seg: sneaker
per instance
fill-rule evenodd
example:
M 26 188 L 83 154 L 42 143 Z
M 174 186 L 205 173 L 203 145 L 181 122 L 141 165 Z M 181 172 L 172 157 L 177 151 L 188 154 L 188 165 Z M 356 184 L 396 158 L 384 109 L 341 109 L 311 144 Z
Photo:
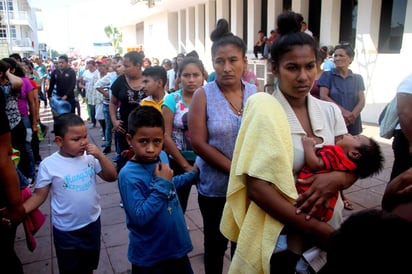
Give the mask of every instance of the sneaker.
M 121 201 L 119 205 L 122 209 L 123 207 L 123 203 Z
M 111 151 L 111 147 L 108 146 L 104 148 L 103 153 L 106 154 L 110 153 Z
M 105 141 L 105 137 L 103 135 L 101 139 L 103 140 L 101 141 Z
M 49 127 L 47 126 L 45 126 L 43 130 L 42 128 L 43 133 L 43 137 L 47 137 L 46 136 L 48 132 Z

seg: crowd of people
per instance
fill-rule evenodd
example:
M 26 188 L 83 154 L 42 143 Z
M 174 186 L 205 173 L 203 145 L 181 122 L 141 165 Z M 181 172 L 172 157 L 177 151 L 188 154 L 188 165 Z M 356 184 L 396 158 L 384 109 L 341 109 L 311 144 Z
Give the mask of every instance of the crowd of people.
M 366 220 L 385 226 L 395 225 L 409 242 L 411 169 L 407 166 L 393 174 L 385 192 L 382 209 L 358 214 L 344 221 L 343 208 L 352 208 L 341 192 L 355 183 L 358 178 L 366 178 L 381 172 L 384 161 L 379 144 L 374 140 L 362 135 L 361 113 L 365 103 L 363 78 L 349 69 L 355 54 L 350 44 L 342 43 L 332 48 L 319 46 L 300 14 L 286 11 L 277 17 L 277 27 L 267 39 L 262 30 L 252 52 L 270 59 L 276 81 L 274 94 L 260 92 L 256 78 L 247 68 L 247 46 L 241 38 L 230 32 L 228 20 L 220 19 L 210 36 L 213 72 L 208 73 L 196 51 L 162 60 L 146 58 L 143 52 L 132 51 L 123 55 L 73 60 L 62 54 L 55 63 L 36 57 L 22 59 L 17 53 L 0 60 L 0 138 L 2 145 L 0 149 L 0 233 L 3 268 L 9 273 L 23 273 L 22 266 L 13 248 L 17 225 L 44 202 L 51 191 L 51 217 L 59 273 L 91 273 L 99 264 L 101 226 L 100 219 L 101 209 L 96 186 L 96 175 L 109 182 L 117 180 L 129 235 L 128 257 L 133 273 L 193 273 L 188 254 L 193 248 L 184 216 L 191 187 L 196 184 L 204 231 L 204 268 L 206 274 L 222 273 L 224 255 L 230 242 L 232 257 L 228 273 L 343 273 L 339 263 L 344 250 L 349 253 L 348 242 L 353 249 L 368 250 L 368 246 L 360 246 L 368 233 L 364 227 Z M 59 150 L 43 160 L 39 153 L 39 143 L 49 129 L 39 118 L 40 103 L 52 110 L 54 140 Z M 410 115 L 406 103 L 412 89 L 408 80 L 399 93 L 401 125 L 396 136 L 403 136 L 403 149 L 410 151 Z M 101 148 L 88 142 L 88 129 L 99 128 L 103 143 Z M 19 192 L 34 183 L 32 194 L 23 203 Z M 349 265 L 345 270 L 369 269 L 366 264 L 373 262 L 356 260 L 359 266 Z M 81 104 L 86 104 L 87 114 L 86 122 L 81 118 Z M 395 265 L 402 257 L 391 256 L 389 262 Z M 307 260 L 307 252 L 316 254 L 313 260 Z M 11 161 L 13 148 L 19 161 Z M 113 144 L 116 156 L 109 159 Z M 352 236 L 359 242 L 347 241 Z M 389 269 L 380 261 L 382 269 Z

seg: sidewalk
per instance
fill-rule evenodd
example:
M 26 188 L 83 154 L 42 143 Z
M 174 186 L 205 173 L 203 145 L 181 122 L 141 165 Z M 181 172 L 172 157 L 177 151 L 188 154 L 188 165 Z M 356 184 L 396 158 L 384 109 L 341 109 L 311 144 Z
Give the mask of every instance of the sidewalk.
M 125 224 L 125 215 L 123 209 L 119 207 L 120 196 L 118 190 L 117 182 L 109 183 L 98 179 L 98 191 L 101 197 L 102 214 L 101 212 L 102 235 L 100 261 L 98 269 L 93 273 L 98 274 L 118 274 L 131 273 L 131 266 L 127 258 L 128 238 L 128 231 Z M 59 273 L 53 244 L 50 215 L 50 203 L 48 199 L 40 208 L 46 216 L 46 222 L 35 236 L 37 247 L 34 252 L 30 252 L 26 245 L 22 224 L 18 228 L 16 240 L 16 251 L 23 264 L 25 274 L 46 274 Z M 356 211 L 367 208 L 379 208 L 382 196 L 391 172 L 393 157 L 390 140 L 379 138 L 379 128 L 373 125 L 364 125 L 364 135 L 372 137 L 380 143 L 385 156 L 385 167 L 383 172 L 378 176 L 357 181 L 353 186 L 345 191 L 346 198 L 350 200 L 354 207 L 354 211 L 345 211 L 346 216 Z M 195 274 L 203 274 L 203 223 L 197 201 L 197 192 L 193 186 L 186 213 L 186 219 L 194 249 L 189 255 L 192 265 Z M 51 133 L 53 120 L 49 108 L 45 109 L 40 109 L 42 122 L 49 125 L 49 132 L 44 141 L 41 142 L 40 151 L 43 158 L 58 150 L 54 142 L 54 134 Z M 100 147 L 102 143 L 99 128 L 89 129 L 89 142 L 93 143 Z M 226 273 L 230 262 L 230 257 L 228 251 L 226 255 L 224 272 Z M 82 105 L 82 118 L 86 117 L 85 105 Z M 110 159 L 114 156 L 114 152 L 107 155 Z

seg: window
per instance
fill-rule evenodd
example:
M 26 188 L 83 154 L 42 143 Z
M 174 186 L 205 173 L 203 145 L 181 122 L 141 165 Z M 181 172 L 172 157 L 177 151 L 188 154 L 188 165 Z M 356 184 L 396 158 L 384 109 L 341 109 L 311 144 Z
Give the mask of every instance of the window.
M 341 6 L 340 29 L 340 33 L 339 42 L 346 42 L 350 43 L 353 48 L 355 48 L 356 36 L 357 15 L 358 15 L 357 9 L 358 7 L 358 0 L 352 0 L 348 1 L 346 0 L 341 2 Z
M 8 38 L 8 33 L 7 29 L 8 29 L 6 25 L 0 25 L 0 39 L 3 39 Z M 10 26 L 10 37 L 12 38 L 16 38 L 17 36 L 17 34 L 15 26 Z
M 6 1 L 0 1 L 0 10 L 7 10 L 11 11 L 14 10 L 13 6 L 13 2 L 12 0 L 8 0 Z M 6 6 L 3 5 L 6 4 Z
M 404 32 L 404 28 L 407 5 L 407 0 L 389 0 L 385 1 L 382 1 L 380 23 L 378 51 L 378 53 L 400 53 L 402 45 L 402 40 Z

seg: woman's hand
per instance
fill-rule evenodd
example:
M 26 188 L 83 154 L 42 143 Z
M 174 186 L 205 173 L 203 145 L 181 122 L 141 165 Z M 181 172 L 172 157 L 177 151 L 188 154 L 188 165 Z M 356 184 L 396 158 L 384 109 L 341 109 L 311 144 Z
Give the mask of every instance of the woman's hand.
M 126 133 L 125 129 L 122 127 L 123 123 L 123 121 L 121 120 L 116 120 L 114 124 L 113 122 L 113 127 L 116 132 L 124 134 Z
M 299 214 L 303 212 L 307 214 L 306 219 L 310 219 L 313 214 L 321 207 L 328 207 L 331 198 L 336 195 L 337 192 L 348 187 L 353 184 L 356 180 L 356 176 L 352 173 L 348 172 L 340 172 L 336 171 L 327 173 L 317 174 L 306 179 L 298 179 L 298 182 L 304 184 L 311 184 L 310 188 L 299 196 L 296 202 L 297 209 L 296 213 Z
M 383 196 L 382 203 L 382 208 L 388 211 L 390 211 L 395 207 L 402 203 L 412 201 L 412 168 L 410 168 L 393 179 L 388 183 Z

